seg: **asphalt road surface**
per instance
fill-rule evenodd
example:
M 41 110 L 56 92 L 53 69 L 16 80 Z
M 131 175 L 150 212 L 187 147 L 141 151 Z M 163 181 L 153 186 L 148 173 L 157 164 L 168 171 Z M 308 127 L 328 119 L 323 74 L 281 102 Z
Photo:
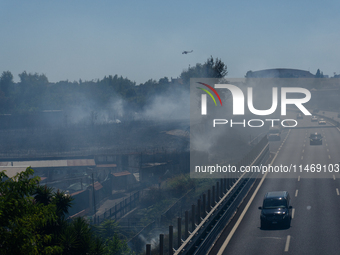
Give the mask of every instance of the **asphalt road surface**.
M 311 118 L 305 116 L 303 120 L 298 120 L 299 124 L 297 129 L 284 130 L 281 135 L 281 141 L 275 142 L 270 142 L 270 149 L 273 156 L 273 166 L 297 166 L 296 172 L 278 174 L 272 173 L 267 174 L 253 199 L 249 201 L 250 206 L 246 211 L 243 218 L 238 220 L 234 227 L 235 232 L 227 228 L 228 233 L 223 233 L 210 254 L 247 255 L 272 254 L 340 254 L 340 172 L 334 170 L 340 159 L 340 130 L 328 123 L 324 125 L 318 125 L 318 122 L 311 122 Z M 262 206 L 263 195 L 267 192 L 285 190 L 290 193 L 293 208 L 291 226 L 287 229 L 280 227 L 274 227 L 264 230 L 260 228 L 260 211 L 257 207 Z M 309 135 L 316 132 L 321 133 L 323 137 L 323 145 L 309 145 Z M 316 166 L 314 172 L 310 171 L 312 164 L 321 165 L 321 173 L 316 172 Z M 304 167 L 301 173 L 298 166 Z M 333 171 L 327 170 L 334 166 Z M 309 171 L 304 170 L 307 165 Z M 324 173 L 325 168 L 327 173 Z

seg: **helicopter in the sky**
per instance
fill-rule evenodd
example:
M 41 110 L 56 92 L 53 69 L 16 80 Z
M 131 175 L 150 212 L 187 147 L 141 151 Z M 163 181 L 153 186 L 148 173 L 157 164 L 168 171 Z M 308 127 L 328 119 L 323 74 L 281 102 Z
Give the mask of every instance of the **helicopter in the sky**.
M 190 51 L 183 51 L 182 54 L 186 54 L 191 53 L 194 51 L 192 50 Z

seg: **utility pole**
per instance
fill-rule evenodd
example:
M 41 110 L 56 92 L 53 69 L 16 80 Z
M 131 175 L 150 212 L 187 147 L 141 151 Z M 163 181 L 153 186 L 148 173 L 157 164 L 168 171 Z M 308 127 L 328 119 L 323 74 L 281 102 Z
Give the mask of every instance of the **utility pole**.
M 94 209 L 94 217 L 96 220 L 96 210 L 95 195 L 94 182 L 94 178 L 93 173 L 92 171 L 92 175 L 93 189 L 93 195 Z

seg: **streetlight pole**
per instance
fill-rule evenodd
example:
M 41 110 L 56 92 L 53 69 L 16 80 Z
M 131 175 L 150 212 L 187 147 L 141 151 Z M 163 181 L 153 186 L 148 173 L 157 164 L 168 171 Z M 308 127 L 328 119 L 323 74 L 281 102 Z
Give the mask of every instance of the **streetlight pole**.
M 93 189 L 93 196 L 94 210 L 94 216 L 96 220 L 96 210 L 95 195 L 94 182 L 94 178 L 93 173 L 92 171 L 92 175 Z

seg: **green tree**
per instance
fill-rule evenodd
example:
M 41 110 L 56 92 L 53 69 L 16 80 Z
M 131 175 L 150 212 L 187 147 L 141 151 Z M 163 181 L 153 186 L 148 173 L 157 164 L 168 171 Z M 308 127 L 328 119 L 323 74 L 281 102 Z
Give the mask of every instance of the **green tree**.
M 186 70 L 185 70 L 181 73 L 180 78 L 184 80 L 182 81 L 187 84 L 190 82 L 190 78 L 222 78 L 226 76 L 228 72 L 227 71 L 227 67 L 224 62 L 217 58 L 214 60 L 212 56 L 203 64 L 197 63 L 194 67 L 190 67 Z
M 104 252 L 105 255 L 133 255 L 134 253 L 129 248 L 126 241 L 125 240 L 123 241 L 119 238 L 117 234 L 115 234 L 111 237 L 106 239 L 105 245 Z
M 95 226 L 95 231 L 97 235 L 101 237 L 102 240 L 104 240 L 104 250 L 103 254 L 108 255 L 131 255 L 135 254 L 130 249 L 127 244 L 125 237 L 120 234 L 118 223 L 115 220 L 107 219 L 98 226 Z
M 11 97 L 11 90 L 12 92 L 14 82 L 13 81 L 13 76 L 11 72 L 9 71 L 5 71 L 7 72 L 3 72 L 0 78 L 0 113 L 10 113 L 11 111 L 12 101 L 10 97 Z
M 9 92 L 11 87 L 12 87 L 14 82 L 13 81 L 13 76 L 11 72 L 9 71 L 4 71 L 1 76 L 0 79 L 0 89 L 4 92 L 5 96 L 9 96 Z
M 19 103 L 17 103 L 17 112 L 32 112 L 42 110 L 42 103 L 43 103 L 47 88 L 49 84 L 47 77 L 43 74 L 33 73 L 35 74 L 29 73 L 29 74 L 25 71 L 18 75 L 20 78 L 15 95 L 15 101 Z
M 250 70 L 248 71 L 247 72 L 245 76 L 245 78 L 250 78 L 251 77 L 253 72 Z
M 30 178 L 34 171 L 30 168 L 27 168 L 26 171 L 19 173 L 12 178 L 8 178 L 4 171 L 0 172 L 0 246 L 0 254 L 55 254 L 61 252 L 61 247 L 47 244 L 52 240 L 52 235 L 43 233 L 40 230 L 46 226 L 50 221 L 54 221 L 57 217 L 55 211 L 55 205 L 51 204 L 46 206 L 40 203 L 36 203 L 32 195 L 34 194 L 39 182 L 39 177 Z
M 53 196 L 53 188 L 46 185 L 44 186 L 38 186 L 35 191 L 34 194 L 35 195 L 34 197 L 36 202 L 41 203 L 45 205 L 49 205 L 52 200 Z
M 318 69 L 315 76 L 317 78 L 324 78 L 323 72 L 320 71 L 320 69 Z
M 31 168 L 27 168 L 26 171 L 19 173 L 12 178 L 8 178 L 5 171 L 0 172 L 0 254 L 96 254 L 103 254 L 104 250 L 104 243 L 99 236 L 96 236 L 94 230 L 86 220 L 82 218 L 77 218 L 70 222 L 66 220 L 66 216 L 71 205 L 72 199 L 70 196 L 59 190 L 56 192 L 46 186 L 39 186 L 40 177 L 31 177 L 34 172 Z
M 94 231 L 85 219 L 78 217 L 69 224 L 64 227 L 59 237 L 60 244 L 63 248 L 63 255 L 72 255 L 93 254 L 104 254 L 104 245 L 102 240 L 97 236 L 95 236 Z

